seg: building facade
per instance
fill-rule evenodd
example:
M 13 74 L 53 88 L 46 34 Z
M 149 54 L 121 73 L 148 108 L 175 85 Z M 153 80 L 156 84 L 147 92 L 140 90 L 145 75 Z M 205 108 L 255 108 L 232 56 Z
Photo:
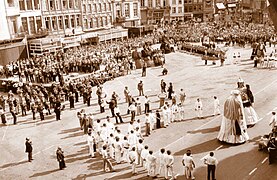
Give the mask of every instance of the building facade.
M 42 27 L 42 19 L 41 14 L 40 1 L 38 0 L 2 0 L 0 3 L 1 14 L 0 21 L 2 25 L 1 28 L 0 39 L 13 39 L 19 37 L 23 37 L 26 35 L 31 35 L 36 34 L 40 32 Z
M 140 1 L 141 7 L 141 24 L 144 25 L 149 25 L 158 24 L 162 22 L 162 21 L 165 22 L 169 23 L 170 21 L 170 13 L 171 11 L 170 4 L 169 0 L 142 0 Z
M 113 20 L 114 18 L 113 24 L 125 26 L 123 27 L 136 27 L 141 25 L 141 18 L 140 13 L 141 15 L 140 8 L 141 6 L 139 1 L 137 0 L 114 0 L 112 4 Z
M 171 6 L 170 17 L 170 21 L 173 22 L 183 22 L 184 20 L 184 8 L 185 8 L 184 4 L 184 0 L 170 0 L 169 3 L 170 8 Z
M 81 6 L 81 1 L 77 0 L 41 0 L 42 26 L 44 29 L 48 30 L 49 33 L 53 35 L 63 36 L 66 35 L 73 35 L 78 34 L 82 32 L 82 27 Z
M 83 27 L 83 31 L 90 31 L 111 27 L 112 23 L 113 23 L 112 4 L 110 0 L 98 0 L 100 1 L 92 0 L 82 0 L 82 17 Z
M 206 0 L 184 0 L 184 17 L 185 21 L 193 19 L 197 21 L 202 21 L 204 17 L 204 1 Z

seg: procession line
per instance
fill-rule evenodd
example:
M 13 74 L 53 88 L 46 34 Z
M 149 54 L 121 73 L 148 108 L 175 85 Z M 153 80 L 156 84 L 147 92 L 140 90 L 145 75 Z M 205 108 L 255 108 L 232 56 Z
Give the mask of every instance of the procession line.
M 252 175 L 257 169 L 257 167 L 253 169 L 249 174 L 250 175 Z

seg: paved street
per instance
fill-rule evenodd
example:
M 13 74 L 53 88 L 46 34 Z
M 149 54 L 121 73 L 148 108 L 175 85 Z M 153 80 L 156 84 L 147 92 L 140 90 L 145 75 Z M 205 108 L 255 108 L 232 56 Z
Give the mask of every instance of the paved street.
M 215 157 L 220 161 L 216 170 L 217 180 L 268 180 L 277 179 L 276 168 L 277 164 L 268 166 L 267 153 L 258 151 L 257 143 L 260 137 L 270 131 L 269 122 L 270 112 L 277 109 L 277 69 L 253 69 L 253 62 L 249 60 L 251 49 L 230 48 L 228 55 L 232 56 L 232 51 L 241 51 L 242 60 L 241 64 L 232 64 L 229 57 L 225 66 L 211 65 L 204 66 L 204 61 L 199 57 L 178 52 L 166 55 L 166 67 L 169 72 L 167 76 L 161 76 L 162 69 L 158 67 L 147 69 L 147 76 L 142 78 L 140 70 L 133 71 L 131 75 L 120 77 L 103 85 L 110 98 L 112 91 L 117 92 L 121 98 L 119 107 L 122 114 L 126 114 L 127 105 L 124 100 L 123 90 L 126 85 L 130 88 L 131 94 L 138 95 L 137 84 L 142 79 L 144 83 L 145 94 L 150 96 L 152 109 L 158 108 L 158 100 L 156 96 L 160 89 L 160 80 L 164 79 L 167 83 L 172 82 L 176 92 L 182 88 L 186 91 L 187 98 L 185 102 L 186 120 L 181 122 L 171 124 L 168 128 L 156 130 L 149 137 L 145 138 L 144 144 L 148 145 L 150 150 L 157 152 L 161 148 L 171 150 L 175 158 L 174 169 L 175 173 L 179 174 L 178 179 L 185 179 L 181 160 L 187 149 L 191 150 L 197 167 L 195 173 L 196 179 L 202 180 L 206 179 L 206 168 L 201 159 L 211 151 L 215 151 Z M 130 164 L 115 165 L 116 172 L 104 173 L 100 156 L 93 158 L 88 157 L 87 138 L 80 129 L 79 122 L 76 115 L 81 108 L 93 113 L 96 119 L 103 119 L 111 113 L 107 107 L 105 113 L 100 114 L 94 87 L 92 106 L 88 107 L 80 102 L 75 105 L 75 110 L 69 110 L 69 105 L 66 106 L 66 110 L 62 112 L 62 121 L 56 121 L 54 112 L 43 121 L 33 121 L 30 114 L 24 118 L 19 117 L 18 125 L 0 126 L 0 133 L 0 179 L 86 179 L 98 180 L 107 179 L 147 179 L 146 172 L 140 169 L 139 174 L 132 177 Z M 217 95 L 221 104 L 221 112 L 225 100 L 234 88 L 239 77 L 249 84 L 255 97 L 254 107 L 261 120 L 253 127 L 247 130 L 250 137 L 249 141 L 244 144 L 235 146 L 221 143 L 216 140 L 222 116 L 213 116 L 213 96 Z M 55 151 L 59 145 L 64 149 L 67 168 L 59 171 Z M 25 150 L 25 137 L 30 137 L 33 143 L 34 153 L 34 161 L 29 164 Z M 205 119 L 195 119 L 194 104 L 198 97 L 202 99 Z M 125 115 L 123 120 L 127 123 L 119 125 L 119 129 L 126 133 L 130 116 Z M 144 122 L 144 115 L 137 117 Z

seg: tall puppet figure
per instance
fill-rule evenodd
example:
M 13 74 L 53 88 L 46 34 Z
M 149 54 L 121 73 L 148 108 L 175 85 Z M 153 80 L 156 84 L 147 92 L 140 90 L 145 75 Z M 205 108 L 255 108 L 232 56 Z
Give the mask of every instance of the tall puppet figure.
M 231 96 L 225 101 L 224 106 L 224 115 L 221 124 L 220 130 L 217 138 L 220 142 L 221 141 L 233 144 L 240 144 L 246 142 L 249 138 L 249 137 L 246 131 L 247 128 L 244 117 L 243 106 L 241 100 L 240 93 L 238 90 L 234 90 L 233 92 L 232 90 Z

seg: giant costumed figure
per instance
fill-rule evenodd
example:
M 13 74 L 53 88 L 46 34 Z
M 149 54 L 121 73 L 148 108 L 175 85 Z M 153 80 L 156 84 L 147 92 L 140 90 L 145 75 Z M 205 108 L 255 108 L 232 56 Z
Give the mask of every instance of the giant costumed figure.
M 254 101 L 254 97 L 250 89 L 250 87 L 251 86 L 247 85 L 245 87 L 244 82 L 240 77 L 238 83 L 238 89 L 240 92 L 241 97 L 244 109 L 245 119 L 247 126 L 253 126 L 257 123 L 259 119 L 257 114 L 252 105 L 253 105 Z
M 217 139 L 220 141 L 229 143 L 234 144 L 240 144 L 246 142 L 249 138 L 249 137 L 246 131 L 247 128 L 244 117 L 243 106 L 241 100 L 240 93 L 238 90 L 234 90 L 233 92 L 232 90 L 230 97 L 225 101 L 224 106 L 224 112 L 219 133 Z

